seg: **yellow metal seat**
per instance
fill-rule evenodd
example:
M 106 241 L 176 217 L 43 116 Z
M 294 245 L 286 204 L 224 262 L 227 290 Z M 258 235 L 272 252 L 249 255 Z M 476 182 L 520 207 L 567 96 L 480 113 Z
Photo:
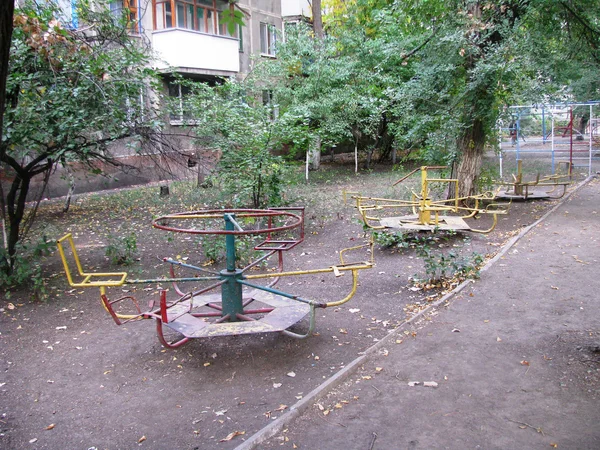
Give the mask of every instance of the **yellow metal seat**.
M 57 245 L 63 264 L 68 281 L 70 286 L 75 287 L 101 287 L 120 286 L 124 284 L 128 274 L 125 272 L 89 273 L 83 271 L 74 243 L 71 232 L 57 240 Z M 74 281 L 73 277 L 65 251 L 64 245 L 64 241 L 68 241 L 77 271 L 77 275 L 82 281 Z

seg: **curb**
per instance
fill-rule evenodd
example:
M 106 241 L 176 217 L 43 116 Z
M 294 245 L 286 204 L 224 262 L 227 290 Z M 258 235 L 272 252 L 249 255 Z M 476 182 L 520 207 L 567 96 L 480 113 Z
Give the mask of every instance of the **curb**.
M 250 450 L 255 448 L 280 432 L 287 426 L 306 411 L 319 398 L 326 392 L 337 386 L 354 374 L 358 367 L 376 355 L 377 351 L 391 340 L 396 338 L 405 328 L 459 293 L 475 280 L 465 280 L 455 288 L 406 321 L 390 332 L 378 342 L 367 349 L 364 353 L 310 392 L 298 402 L 291 407 L 289 411 L 258 431 L 241 444 L 234 450 Z M 539 219 L 532 224 L 525 227 L 515 236 L 508 241 L 497 254 L 484 265 L 480 272 L 484 272 L 488 270 L 512 248 L 517 242 L 559 208 L 572 196 L 597 176 L 591 175 L 578 184 L 576 188 L 565 196 Z

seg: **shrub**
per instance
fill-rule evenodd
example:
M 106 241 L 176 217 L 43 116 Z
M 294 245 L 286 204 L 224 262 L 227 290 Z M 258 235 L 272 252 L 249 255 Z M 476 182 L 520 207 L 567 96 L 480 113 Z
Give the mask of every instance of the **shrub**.
M 105 254 L 113 265 L 131 265 L 134 261 L 135 256 L 137 252 L 137 240 L 134 233 L 130 233 L 129 235 L 121 236 L 110 235 L 108 238 L 108 244 L 105 250 Z

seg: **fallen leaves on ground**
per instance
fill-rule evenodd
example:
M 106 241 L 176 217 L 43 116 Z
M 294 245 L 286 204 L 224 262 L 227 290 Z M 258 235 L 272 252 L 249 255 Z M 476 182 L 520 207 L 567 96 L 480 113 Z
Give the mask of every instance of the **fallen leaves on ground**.
M 237 436 L 244 435 L 245 433 L 245 431 L 236 431 L 229 433 L 226 437 L 220 440 L 220 442 L 226 442 L 231 440 L 235 437 Z

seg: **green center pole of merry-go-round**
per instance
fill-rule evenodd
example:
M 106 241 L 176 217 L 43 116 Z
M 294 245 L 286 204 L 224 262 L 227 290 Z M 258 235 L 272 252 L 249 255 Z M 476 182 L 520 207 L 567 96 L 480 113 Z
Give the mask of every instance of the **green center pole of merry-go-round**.
M 242 285 L 237 281 L 243 278 L 242 270 L 236 268 L 235 264 L 236 262 L 235 234 L 226 234 L 226 268 L 220 272 L 220 278 L 225 281 L 222 287 L 222 317 L 227 317 L 229 321 L 238 321 L 238 314 L 243 314 L 243 304 Z M 235 214 L 224 214 L 225 226 L 225 230 L 232 231 L 235 229 Z

